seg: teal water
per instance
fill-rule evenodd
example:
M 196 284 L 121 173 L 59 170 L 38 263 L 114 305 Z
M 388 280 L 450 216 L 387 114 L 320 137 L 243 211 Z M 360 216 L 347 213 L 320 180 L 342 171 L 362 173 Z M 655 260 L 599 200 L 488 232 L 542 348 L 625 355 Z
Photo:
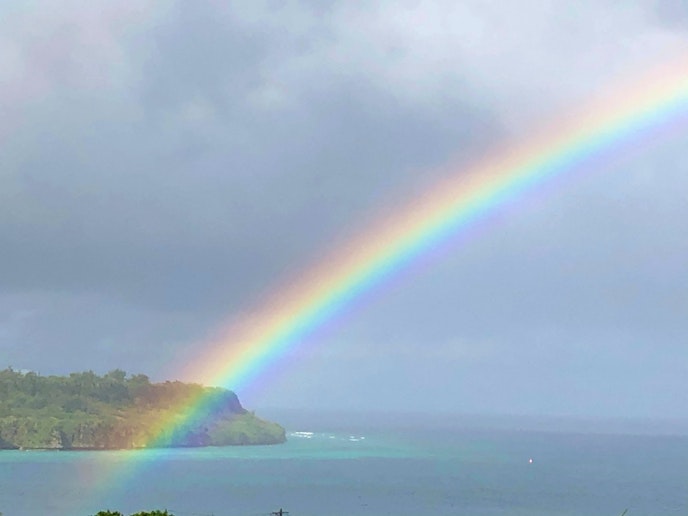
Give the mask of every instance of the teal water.
M 127 513 L 143 509 L 166 508 L 178 515 L 265 515 L 282 507 L 293 516 L 336 515 L 456 515 L 496 516 L 619 515 L 628 507 L 628 515 L 688 515 L 688 437 L 579 434 L 525 431 L 440 428 L 359 428 L 338 430 L 300 428 L 301 433 L 291 432 L 287 444 L 275 446 L 102 452 L 0 452 L 0 511 L 4 515 L 88 515 L 109 507 Z

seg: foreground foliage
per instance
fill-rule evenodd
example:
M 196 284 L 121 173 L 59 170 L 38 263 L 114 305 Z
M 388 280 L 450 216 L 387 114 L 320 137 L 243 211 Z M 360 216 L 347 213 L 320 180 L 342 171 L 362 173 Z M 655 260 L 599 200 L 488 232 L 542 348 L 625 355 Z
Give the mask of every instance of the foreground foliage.
M 116 370 L 100 376 L 92 372 L 73 373 L 66 377 L 42 376 L 32 372 L 19 372 L 8 368 L 0 372 L 0 448 L 49 449 L 117 449 L 153 446 L 189 446 L 267 444 L 283 442 L 286 434 L 281 426 L 260 419 L 243 408 L 236 395 L 228 390 L 178 382 L 151 383 L 146 375 L 128 376 L 124 371 Z M 190 423 L 185 423 L 184 412 L 191 406 L 195 411 Z

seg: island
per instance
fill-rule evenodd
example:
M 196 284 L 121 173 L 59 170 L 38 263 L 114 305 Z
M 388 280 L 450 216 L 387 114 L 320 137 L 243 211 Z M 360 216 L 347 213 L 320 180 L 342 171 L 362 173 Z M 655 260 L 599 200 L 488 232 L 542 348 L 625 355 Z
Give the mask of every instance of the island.
M 129 375 L 118 369 L 100 376 L 91 371 L 70 374 L 66 376 L 45 376 L 29 371 L 18 371 L 8 368 L 0 372 L 0 449 L 106 450 L 157 447 L 185 447 L 276 444 L 285 442 L 285 429 L 276 423 L 264 420 L 244 408 L 235 393 L 226 389 L 176 381 L 154 383 L 144 374 Z

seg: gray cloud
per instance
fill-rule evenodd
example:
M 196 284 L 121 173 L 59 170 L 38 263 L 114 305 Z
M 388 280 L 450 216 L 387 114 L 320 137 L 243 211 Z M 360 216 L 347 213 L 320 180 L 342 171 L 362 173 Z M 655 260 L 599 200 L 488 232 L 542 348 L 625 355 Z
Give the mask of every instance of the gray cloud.
M 640 2 L 523 3 L 385 2 L 355 6 L 341 2 L 174 3 L 144 8 L 133 2 L 17 8 L 7 11 L 0 40 L 0 106 L 7 115 L 0 123 L 0 348 L 7 363 L 49 371 L 119 367 L 161 375 L 176 357 L 193 357 L 208 332 L 323 255 L 329 246 L 364 228 L 379 210 L 389 213 L 446 174 L 461 171 L 440 165 L 468 163 L 507 137 L 526 135 L 535 122 L 575 104 L 616 77 L 687 49 L 688 39 L 677 3 Z M 477 236 L 448 243 L 354 306 L 317 341 L 295 351 L 303 380 L 278 380 L 280 387 L 260 395 L 273 405 L 329 404 L 356 390 L 372 407 L 394 404 L 385 394 L 406 389 L 409 401 L 424 398 L 408 382 L 445 392 L 432 403 L 436 410 L 503 410 L 555 412 L 558 401 L 582 413 L 614 409 L 624 388 L 636 391 L 660 376 L 661 359 L 635 388 L 621 378 L 647 360 L 658 341 L 666 353 L 683 354 L 685 324 L 679 307 L 686 306 L 686 199 L 685 140 L 678 139 L 606 172 L 592 172 L 545 195 L 526 198 L 484 223 Z M 505 382 L 456 406 L 455 393 L 501 376 Z M 586 401 L 608 378 L 616 386 L 597 406 Z M 561 373 L 526 377 L 519 373 L 528 365 Z M 589 366 L 592 380 L 588 391 L 575 381 Z M 507 384 L 527 402 L 499 397 Z M 536 391 L 562 389 L 563 401 Z M 667 401 L 654 412 L 670 413 L 674 405 Z M 653 412 L 649 401 L 637 411 Z M 355 379 L 341 364 L 357 369 Z
M 659 20 L 666 25 L 675 29 L 685 31 L 688 27 L 688 8 L 685 3 L 679 0 L 660 0 L 655 3 L 655 12 Z
M 186 7 L 153 32 L 144 48 L 156 47 L 158 52 L 137 65 L 143 80 L 109 98 L 59 97 L 48 110 L 33 108 L 23 129 L 9 148 L 8 159 L 12 162 L 14 190 L 7 199 L 8 222 L 4 226 L 16 263 L 38 282 L 49 281 L 88 288 L 90 282 L 115 284 L 114 290 L 133 288 L 132 298 L 158 297 L 176 302 L 188 296 L 194 303 L 202 302 L 192 291 L 208 291 L 248 280 L 243 272 L 249 266 L 269 276 L 280 273 L 284 266 L 272 263 L 276 246 L 287 260 L 305 257 L 344 224 L 409 177 L 414 168 L 430 160 L 438 161 L 456 140 L 471 141 L 488 127 L 469 106 L 449 106 L 444 125 L 416 110 L 398 105 L 383 93 L 354 82 L 332 85 L 275 114 L 251 107 L 246 97 L 253 95 L 264 49 L 279 46 L 268 33 L 259 38 L 240 28 L 229 31 L 208 7 Z M 193 293 L 169 292 L 165 286 L 178 283 Z M 450 117 L 461 117 L 462 123 L 456 128 L 447 123 Z M 8 282 L 26 282 L 14 270 Z M 51 257 L 51 266 L 40 267 L 46 255 Z M 238 291 L 257 286 L 243 283 Z

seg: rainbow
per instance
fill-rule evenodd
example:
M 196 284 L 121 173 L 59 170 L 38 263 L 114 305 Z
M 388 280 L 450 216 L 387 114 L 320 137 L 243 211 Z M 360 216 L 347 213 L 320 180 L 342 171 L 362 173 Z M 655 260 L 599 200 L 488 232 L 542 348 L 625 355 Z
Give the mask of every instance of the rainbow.
M 279 286 L 265 302 L 218 333 L 218 338 L 197 345 L 199 360 L 189 366 L 178 368 L 184 378 L 208 385 L 225 386 L 240 392 L 282 359 L 289 351 L 305 344 L 314 333 L 355 301 L 441 244 L 465 233 L 479 222 L 535 192 L 555 183 L 554 179 L 583 174 L 588 167 L 596 171 L 617 163 L 621 157 L 627 159 L 688 127 L 688 58 L 683 58 L 646 74 L 638 80 L 625 80 L 580 109 L 559 118 L 525 140 L 496 148 L 484 158 L 469 165 L 455 168 L 449 179 L 437 185 L 391 216 L 382 218 L 359 236 L 336 248 L 301 276 Z M 193 400 L 178 411 L 177 415 L 156 422 L 156 437 L 144 445 L 150 448 L 160 447 L 213 412 L 214 399 L 209 397 Z M 114 458 L 110 470 L 91 480 L 94 486 L 109 486 L 109 497 L 114 487 L 126 488 L 126 481 L 156 462 L 163 449 L 132 455 L 120 463 Z M 114 477 L 125 481 L 112 483 Z
M 440 244 L 464 232 L 489 215 L 562 177 L 591 168 L 604 168 L 599 160 L 614 160 L 623 155 L 630 155 L 685 128 L 688 117 L 688 59 L 682 58 L 635 81 L 623 80 L 622 86 L 611 89 L 577 111 L 558 118 L 527 139 L 495 149 L 483 158 L 450 174 L 450 178 L 429 190 L 392 216 L 383 218 L 360 235 L 334 250 L 302 275 L 279 287 L 263 304 L 222 331 L 216 339 L 198 346 L 200 359 L 189 367 L 182 368 L 184 377 L 206 384 L 230 387 L 236 391 L 246 388 L 273 364 L 278 363 L 288 351 L 300 345 L 350 304 Z M 183 420 L 188 423 L 208 412 L 207 401 L 200 399 L 185 408 Z M 160 428 L 170 427 L 171 421 L 162 421 Z

